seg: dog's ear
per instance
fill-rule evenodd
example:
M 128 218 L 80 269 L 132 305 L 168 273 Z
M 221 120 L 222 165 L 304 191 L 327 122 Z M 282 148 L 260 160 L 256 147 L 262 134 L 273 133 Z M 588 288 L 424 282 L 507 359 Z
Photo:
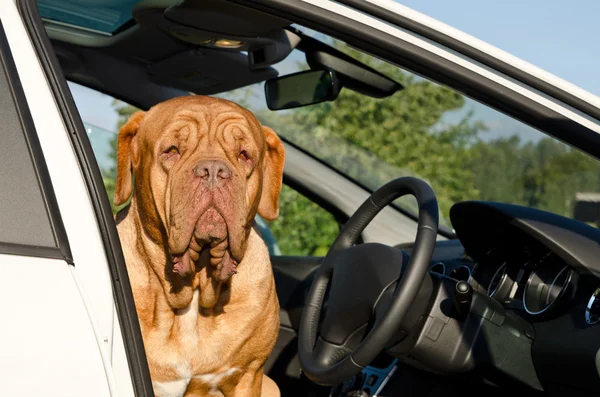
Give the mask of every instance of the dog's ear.
M 266 138 L 266 151 L 263 166 L 263 184 L 260 202 L 258 208 L 258 214 L 263 218 L 271 221 L 276 219 L 279 214 L 279 196 L 282 188 L 283 172 L 285 156 L 285 150 L 281 141 L 277 135 L 271 128 L 263 126 L 263 130 Z
M 132 162 L 133 152 L 135 148 L 136 144 L 134 139 L 144 116 L 146 112 L 138 111 L 131 115 L 127 122 L 121 128 L 118 136 L 117 145 L 117 177 L 114 200 L 114 204 L 118 206 L 126 203 L 132 193 L 132 175 L 133 177 Z

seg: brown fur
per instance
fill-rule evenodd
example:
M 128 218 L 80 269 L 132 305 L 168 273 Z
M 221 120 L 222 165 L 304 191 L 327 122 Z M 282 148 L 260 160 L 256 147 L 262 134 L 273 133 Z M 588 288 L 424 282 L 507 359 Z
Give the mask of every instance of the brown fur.
M 178 97 L 159 104 L 148 111 L 135 113 L 121 129 L 118 139 L 118 174 L 114 203 L 121 206 L 131 197 L 131 203 L 117 215 L 116 219 L 141 326 L 143 338 L 156 395 L 212 396 L 221 393 L 226 396 L 279 396 L 279 389 L 263 372 L 264 364 L 274 345 L 279 327 L 279 307 L 267 247 L 252 226 L 256 213 L 269 220 L 277 219 L 284 161 L 284 147 L 274 131 L 261 125 L 251 112 L 229 101 L 200 96 Z M 208 160 L 224 165 L 209 174 Z M 211 180 L 209 175 L 223 176 Z

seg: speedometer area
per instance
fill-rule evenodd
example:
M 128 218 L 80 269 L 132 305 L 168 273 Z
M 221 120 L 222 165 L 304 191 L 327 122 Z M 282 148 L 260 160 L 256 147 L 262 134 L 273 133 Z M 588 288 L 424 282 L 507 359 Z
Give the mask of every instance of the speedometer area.
M 564 295 L 569 295 L 569 291 L 573 291 L 573 280 L 575 272 L 554 255 L 549 255 L 549 257 L 533 270 L 529 276 L 525 285 L 523 293 L 523 305 L 526 312 L 531 315 L 539 315 L 545 312 L 560 303 L 560 298 Z
M 547 248 L 538 243 L 530 241 L 526 242 L 527 238 L 521 238 L 520 243 L 512 242 L 510 248 L 504 245 L 488 251 L 477 263 L 472 279 L 475 288 L 481 292 L 499 301 L 507 307 L 518 310 L 529 316 L 538 316 L 554 314 L 564 306 L 565 301 L 570 301 L 576 289 L 577 281 L 577 273 L 557 255 Z
M 578 326 L 586 327 L 600 322 L 600 292 L 594 293 L 600 284 L 600 231 L 587 225 L 537 210 L 495 203 L 470 202 L 455 205 L 451 212 L 457 233 L 467 255 L 474 263 L 470 282 L 474 289 L 500 302 L 506 309 L 510 309 L 532 321 L 541 321 L 567 314 L 578 322 Z

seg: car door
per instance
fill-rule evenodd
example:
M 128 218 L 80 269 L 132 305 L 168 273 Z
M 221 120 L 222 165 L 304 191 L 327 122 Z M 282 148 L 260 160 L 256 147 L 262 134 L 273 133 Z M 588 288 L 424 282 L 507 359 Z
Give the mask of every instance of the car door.
M 23 326 L 3 330 L 2 343 L 10 346 L 4 351 L 21 353 L 19 360 L 2 362 L 5 376 L 0 381 L 0 387 L 13 387 L 14 393 L 1 391 L 3 395 L 41 395 L 152 396 L 153 392 L 134 302 L 120 244 L 106 194 L 96 189 L 102 186 L 102 177 L 80 118 L 76 110 L 58 61 L 47 36 L 35 0 L 2 1 L 0 18 L 16 68 L 12 73 L 20 78 L 21 87 L 3 92 L 10 93 L 18 105 L 19 119 L 25 130 L 43 198 L 64 266 L 47 266 L 47 270 L 57 274 L 53 277 L 45 272 L 34 272 L 36 284 L 30 283 L 29 289 L 19 288 L 28 285 L 26 277 L 10 277 L 5 280 L 16 280 L 3 296 L 2 302 L 11 301 L 19 316 L 9 316 L 23 321 Z M 29 196 L 25 195 L 15 202 L 19 207 L 9 209 L 15 214 L 26 210 L 30 216 L 24 223 L 43 220 L 42 214 L 29 211 Z M 22 305 L 14 305 L 16 288 L 21 292 Z M 14 336 L 21 327 L 24 331 L 21 338 L 4 337 Z M 31 237 L 43 230 L 29 229 Z M 23 179 L 23 184 L 32 188 L 35 184 Z M 30 120 L 22 104 L 28 105 Z M 14 140 L 6 143 L 8 148 L 15 144 Z M 46 254 L 47 260 L 57 258 Z
M 115 333 L 113 326 L 117 324 L 111 284 L 96 223 L 68 135 L 15 4 L 11 1 L 3 1 L 0 10 L 0 119 L 1 184 L 0 195 L 0 266 L 1 273 L 0 304 L 3 315 L 3 325 L 0 329 L 0 394 L 8 396 L 35 395 L 90 396 L 131 395 L 131 381 L 126 361 L 122 360 L 123 344 L 119 332 Z

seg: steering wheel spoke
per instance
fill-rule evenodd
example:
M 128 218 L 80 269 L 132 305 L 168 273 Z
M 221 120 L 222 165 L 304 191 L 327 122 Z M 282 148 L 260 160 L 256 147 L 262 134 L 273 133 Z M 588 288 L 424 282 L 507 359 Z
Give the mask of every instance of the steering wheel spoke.
M 319 364 L 324 366 L 329 367 L 333 366 L 352 353 L 351 349 L 343 345 L 339 345 L 329 342 L 325 340 L 318 336 L 315 346 L 314 351 L 315 359 Z

